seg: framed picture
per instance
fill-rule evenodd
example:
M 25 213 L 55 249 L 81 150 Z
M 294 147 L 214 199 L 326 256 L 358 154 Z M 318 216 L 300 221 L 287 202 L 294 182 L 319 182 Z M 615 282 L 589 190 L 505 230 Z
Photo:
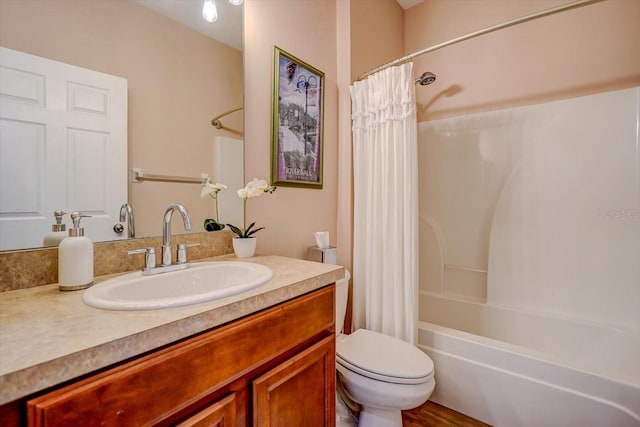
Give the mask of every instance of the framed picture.
M 272 127 L 271 180 L 273 185 L 312 188 L 321 189 L 323 184 L 323 147 L 324 73 L 276 47 L 274 51 L 274 84 L 272 118 Z

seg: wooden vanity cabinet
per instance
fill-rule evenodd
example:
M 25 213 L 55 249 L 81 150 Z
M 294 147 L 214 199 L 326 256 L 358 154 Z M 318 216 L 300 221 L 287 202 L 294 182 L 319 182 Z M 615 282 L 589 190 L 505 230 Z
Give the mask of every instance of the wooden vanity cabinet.
M 155 425 L 204 426 L 335 426 L 335 369 L 334 286 L 329 286 L 185 340 L 26 401 L 27 426 L 88 426 L 95 425 L 132 426 Z

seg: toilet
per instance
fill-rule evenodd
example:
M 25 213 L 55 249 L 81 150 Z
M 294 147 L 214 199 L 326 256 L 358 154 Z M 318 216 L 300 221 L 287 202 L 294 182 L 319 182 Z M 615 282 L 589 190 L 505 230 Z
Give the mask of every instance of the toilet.
M 359 329 L 348 336 L 337 332 L 336 345 L 336 368 L 345 398 L 357 403 L 361 406 L 358 425 L 365 427 L 402 427 L 401 411 L 419 406 L 428 400 L 435 386 L 433 361 L 423 352 L 416 347 L 400 339 L 364 329 Z M 341 332 L 344 324 L 348 292 L 349 271 L 345 270 L 345 278 L 336 282 L 336 331 Z

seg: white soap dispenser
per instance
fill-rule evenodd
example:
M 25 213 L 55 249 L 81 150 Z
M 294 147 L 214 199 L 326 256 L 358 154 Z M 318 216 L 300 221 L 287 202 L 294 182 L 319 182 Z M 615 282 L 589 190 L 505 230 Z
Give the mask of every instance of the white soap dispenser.
M 54 215 L 56 222 L 55 224 L 52 224 L 52 230 L 44 236 L 43 241 L 43 246 L 58 246 L 62 240 L 68 236 L 68 232 L 66 230 L 66 226 L 63 222 L 63 217 L 66 213 L 61 210 L 54 211 Z
M 84 228 L 80 228 L 80 221 L 82 217 L 90 217 L 79 212 L 74 212 L 70 214 L 73 222 L 73 227 L 69 229 L 69 236 L 62 240 L 59 246 L 58 259 L 58 273 L 59 289 L 64 291 L 84 289 L 92 285 L 94 277 L 93 243 L 88 237 L 84 236 Z

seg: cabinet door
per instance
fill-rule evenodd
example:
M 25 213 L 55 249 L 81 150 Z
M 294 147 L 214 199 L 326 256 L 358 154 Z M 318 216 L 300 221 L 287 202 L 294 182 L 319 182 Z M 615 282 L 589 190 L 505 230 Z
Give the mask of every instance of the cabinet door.
M 237 403 L 236 394 L 234 393 L 216 402 L 184 421 L 176 425 L 176 427 L 231 427 L 236 425 L 236 415 Z
M 253 418 L 255 426 L 285 427 L 296 426 L 316 426 L 320 427 L 335 426 L 335 336 L 330 336 L 281 364 L 254 380 L 253 385 Z

